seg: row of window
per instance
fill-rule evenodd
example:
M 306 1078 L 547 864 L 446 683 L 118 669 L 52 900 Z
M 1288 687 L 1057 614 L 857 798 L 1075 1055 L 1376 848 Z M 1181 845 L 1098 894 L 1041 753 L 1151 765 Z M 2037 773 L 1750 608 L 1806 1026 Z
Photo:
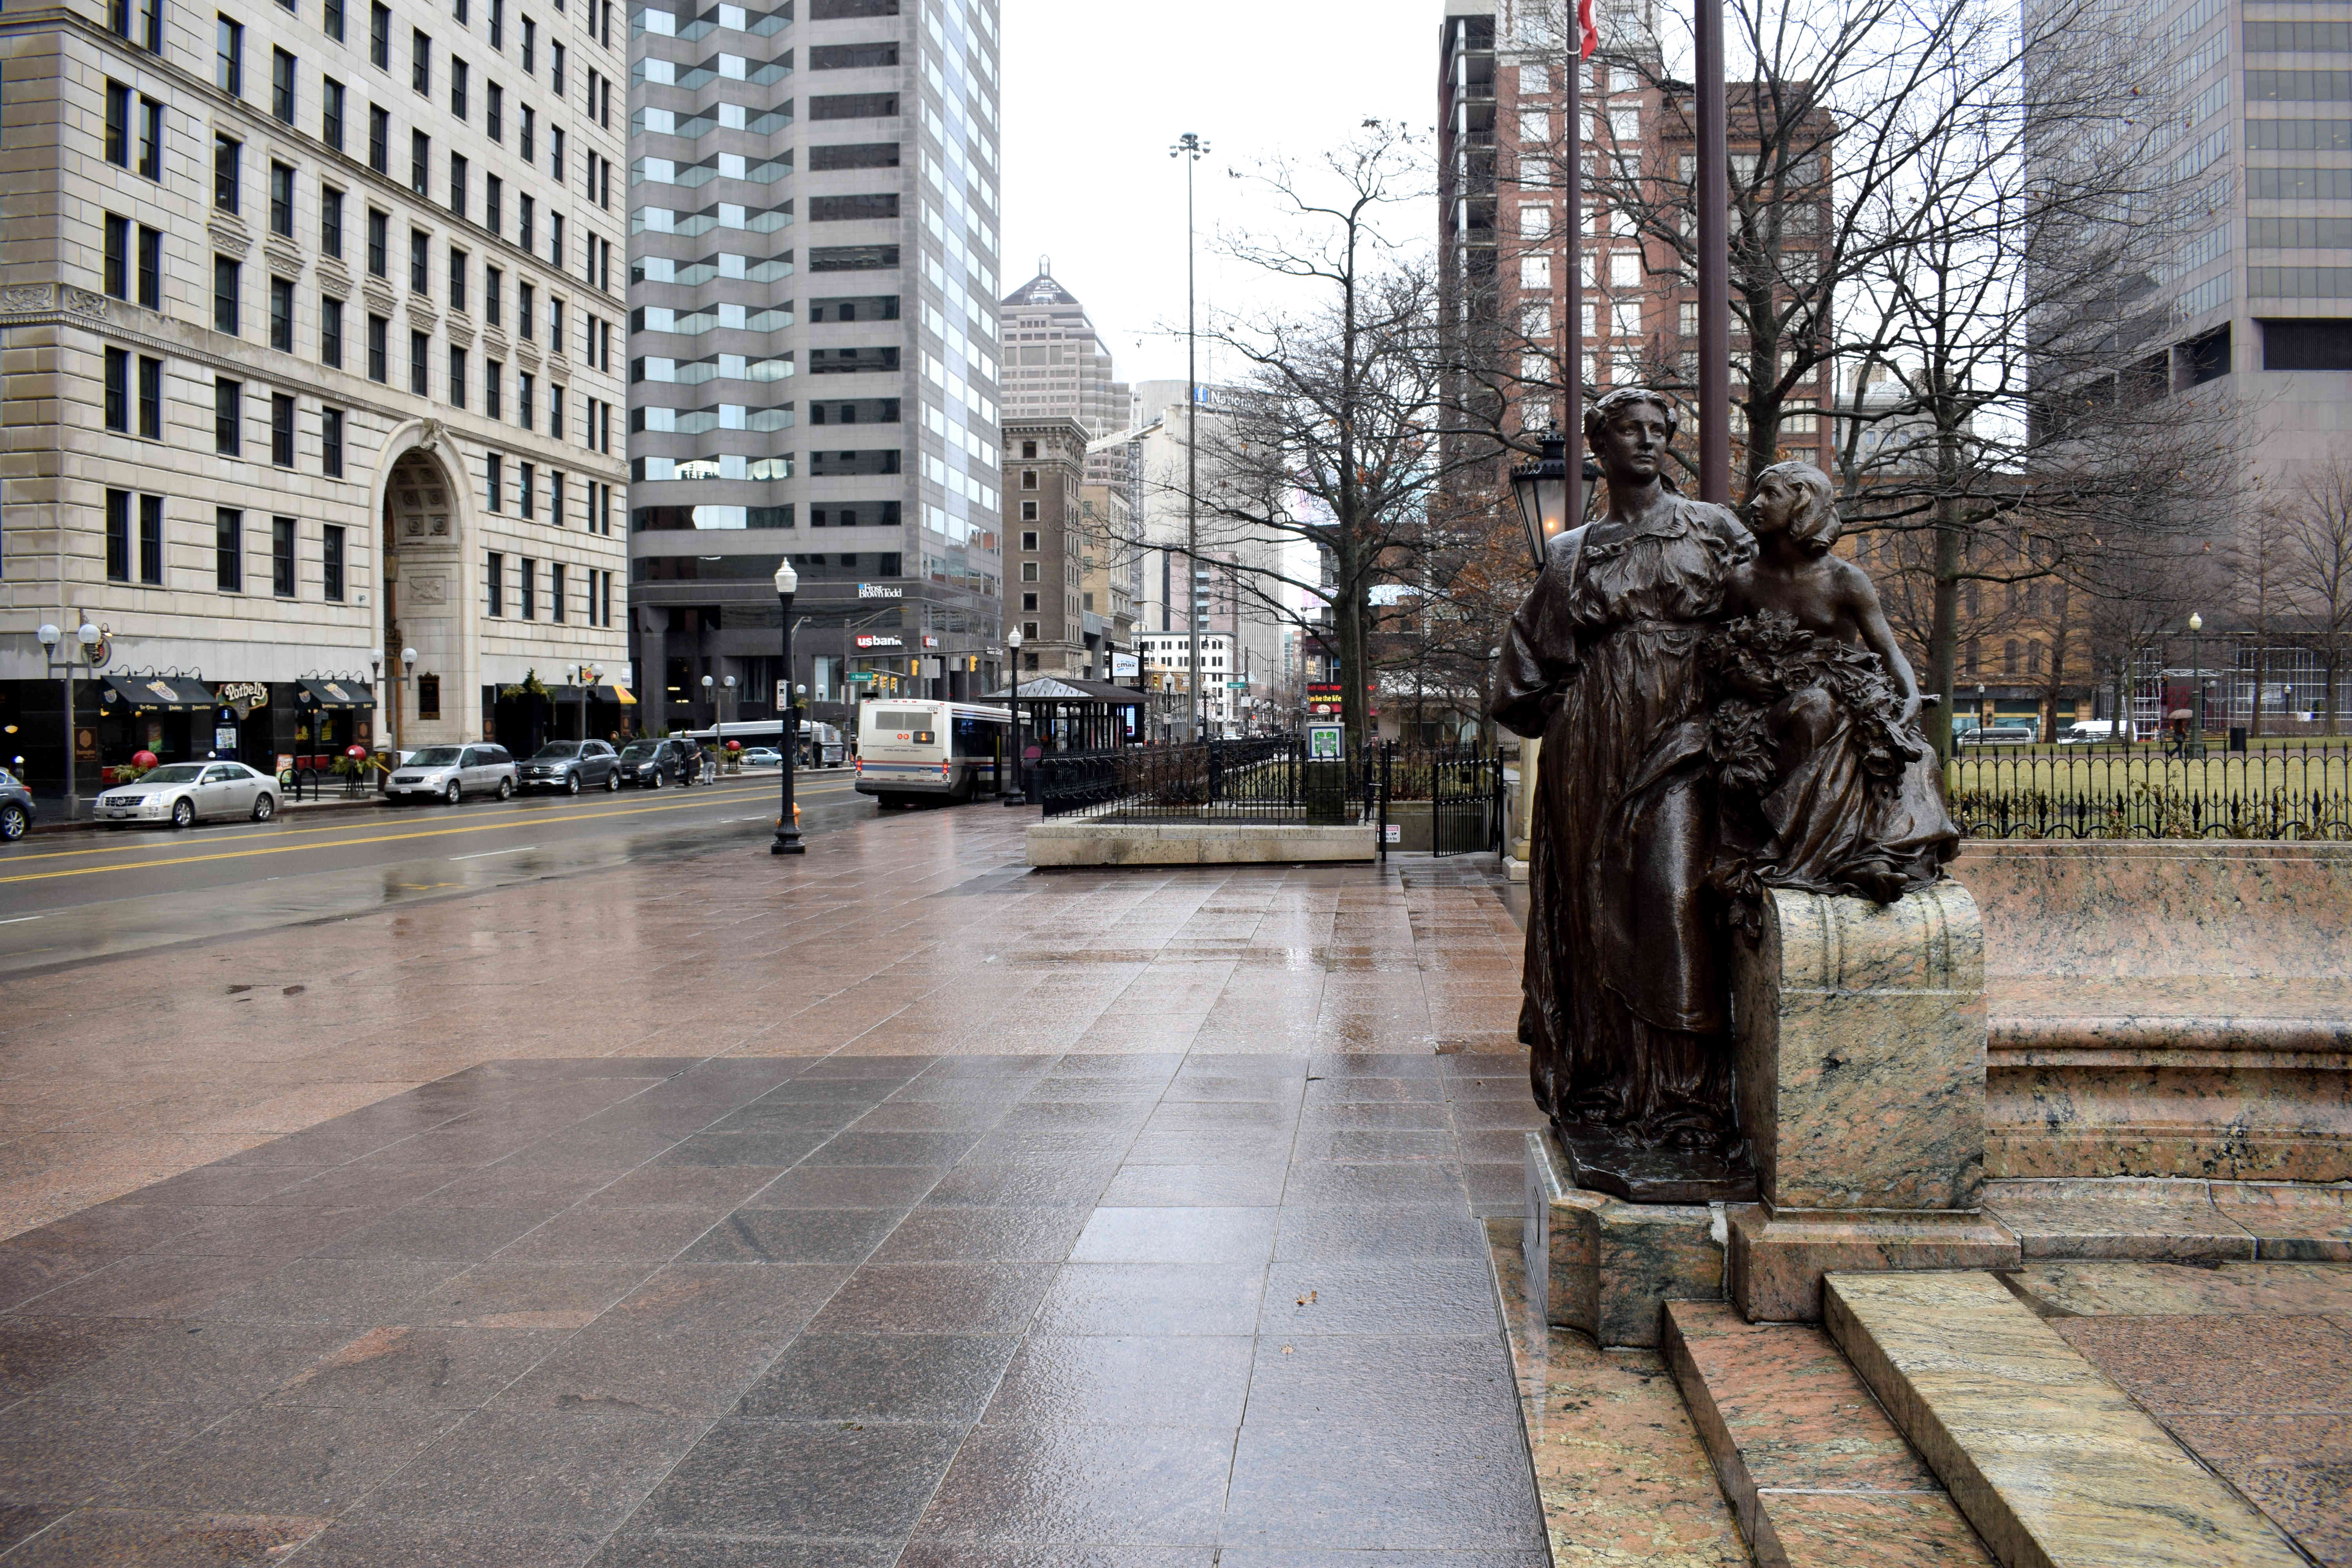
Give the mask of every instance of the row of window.
M 110 347 L 104 351 L 102 408 L 107 429 L 156 440 L 163 439 L 163 361 Z M 215 442 L 217 454 L 242 457 L 247 419 L 245 383 L 220 377 L 215 381 Z M 271 465 L 289 468 L 296 467 L 296 398 L 289 393 L 272 393 L 268 395 Z M 320 408 L 320 472 L 327 478 L 344 476 L 344 414 L 340 408 Z
M 542 477 L 535 464 L 526 461 L 514 464 L 513 513 L 524 521 L 538 521 L 540 510 L 541 479 L 545 478 L 546 518 L 557 527 L 567 526 L 567 476 L 560 470 L 548 469 Z M 608 536 L 612 533 L 615 487 L 592 479 L 588 482 L 584 522 L 588 533 Z M 505 454 L 488 453 L 485 465 L 485 505 L 490 513 L 506 514 L 509 494 Z
M 110 489 L 105 493 L 106 573 L 108 581 L 159 587 L 166 585 L 164 550 L 164 497 Z M 215 514 L 214 550 L 215 587 L 223 593 L 243 593 L 246 586 L 245 511 L 241 509 L 217 508 Z M 298 597 L 299 519 L 279 515 L 271 517 L 268 539 L 270 593 L 278 598 Z M 324 524 L 320 533 L 320 593 L 324 600 L 339 604 L 346 599 L 346 531 L 341 525 Z
M 525 556 L 509 557 L 503 552 L 492 552 L 487 554 L 486 600 L 488 616 L 506 619 L 510 603 L 518 619 L 539 619 L 541 563 Z M 568 619 L 571 584 L 575 579 L 582 584 L 587 625 L 607 628 L 614 625 L 613 571 L 589 567 L 573 577 L 562 562 L 546 563 L 548 620 L 562 624 Z

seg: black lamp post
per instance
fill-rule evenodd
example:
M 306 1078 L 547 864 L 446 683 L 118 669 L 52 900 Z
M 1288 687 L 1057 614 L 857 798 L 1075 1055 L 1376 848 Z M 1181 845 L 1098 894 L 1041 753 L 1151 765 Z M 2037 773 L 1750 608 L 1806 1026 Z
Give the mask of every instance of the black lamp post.
M 1009 721 L 1008 730 L 1008 748 L 1012 776 L 1012 787 L 1009 793 L 1000 790 L 1003 805 L 1009 808 L 1025 805 L 1025 791 L 1022 780 L 1023 752 L 1022 749 L 1019 653 L 1024 638 L 1018 627 L 1012 627 L 1004 634 L 1007 647 Z
M 793 681 L 792 605 L 797 587 L 797 575 L 788 558 L 781 560 L 773 579 L 782 611 L 782 668 L 777 685 L 781 723 L 781 810 L 771 852 L 774 855 L 798 855 L 806 852 L 796 826 L 793 790 L 797 740 L 797 710 L 793 700 Z
M 1540 437 L 1540 456 L 1534 461 L 1510 469 L 1510 483 L 1527 528 L 1535 567 L 1541 572 L 1549 541 L 1569 528 L 1570 474 L 1564 434 L 1554 427 Z

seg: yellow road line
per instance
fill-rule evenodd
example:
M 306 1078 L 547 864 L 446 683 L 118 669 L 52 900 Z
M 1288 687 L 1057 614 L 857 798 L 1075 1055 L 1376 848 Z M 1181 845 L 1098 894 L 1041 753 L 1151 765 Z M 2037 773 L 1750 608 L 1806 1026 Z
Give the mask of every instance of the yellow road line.
M 141 846 L 119 844 L 67 850 L 19 851 L 0 858 L 0 866 L 33 860 L 128 853 L 163 848 L 173 840 L 166 839 Z M 603 802 L 584 803 L 578 812 L 559 821 L 593 820 L 647 808 L 621 806 Z M 355 824 L 301 827 L 281 826 L 273 832 L 272 838 L 348 832 Z M 694 788 L 719 788 L 729 796 L 745 793 L 742 784 L 761 781 L 724 781 L 719 785 L 698 785 Z M 796 786 L 796 795 L 818 793 L 820 786 Z M 516 821 L 537 820 L 518 815 Z M 111 834 L 111 827 L 99 830 Z M 771 789 L 777 788 L 771 780 Z
M 323 843 L 270 846 L 163 859 L 66 868 L 0 877 L 0 885 L 92 874 L 158 868 L 221 860 L 413 839 L 549 825 L 523 819 L 334 840 Z M 705 803 L 701 800 L 682 800 L 673 804 L 595 812 L 594 819 L 688 809 Z

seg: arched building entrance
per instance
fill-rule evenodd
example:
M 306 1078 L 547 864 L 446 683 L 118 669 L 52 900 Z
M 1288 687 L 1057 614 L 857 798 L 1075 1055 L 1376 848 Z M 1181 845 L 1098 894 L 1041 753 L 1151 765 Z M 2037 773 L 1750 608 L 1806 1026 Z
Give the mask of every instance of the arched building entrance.
M 399 673 L 403 649 L 414 648 L 417 655 L 413 677 L 397 687 L 393 742 L 403 749 L 471 739 L 480 732 L 479 694 L 475 676 L 474 639 L 465 571 L 463 492 L 434 448 L 438 433 L 427 427 L 420 442 L 397 453 L 383 481 L 382 584 L 386 674 Z

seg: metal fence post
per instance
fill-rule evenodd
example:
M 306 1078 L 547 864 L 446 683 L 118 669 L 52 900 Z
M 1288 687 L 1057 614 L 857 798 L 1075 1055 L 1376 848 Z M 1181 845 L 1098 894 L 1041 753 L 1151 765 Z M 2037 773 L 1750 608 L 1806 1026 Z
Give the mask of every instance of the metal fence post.
M 1388 841 L 1388 811 L 1393 752 L 1393 742 L 1381 746 L 1381 763 L 1378 785 L 1379 800 L 1377 830 L 1380 861 L 1385 864 Z

